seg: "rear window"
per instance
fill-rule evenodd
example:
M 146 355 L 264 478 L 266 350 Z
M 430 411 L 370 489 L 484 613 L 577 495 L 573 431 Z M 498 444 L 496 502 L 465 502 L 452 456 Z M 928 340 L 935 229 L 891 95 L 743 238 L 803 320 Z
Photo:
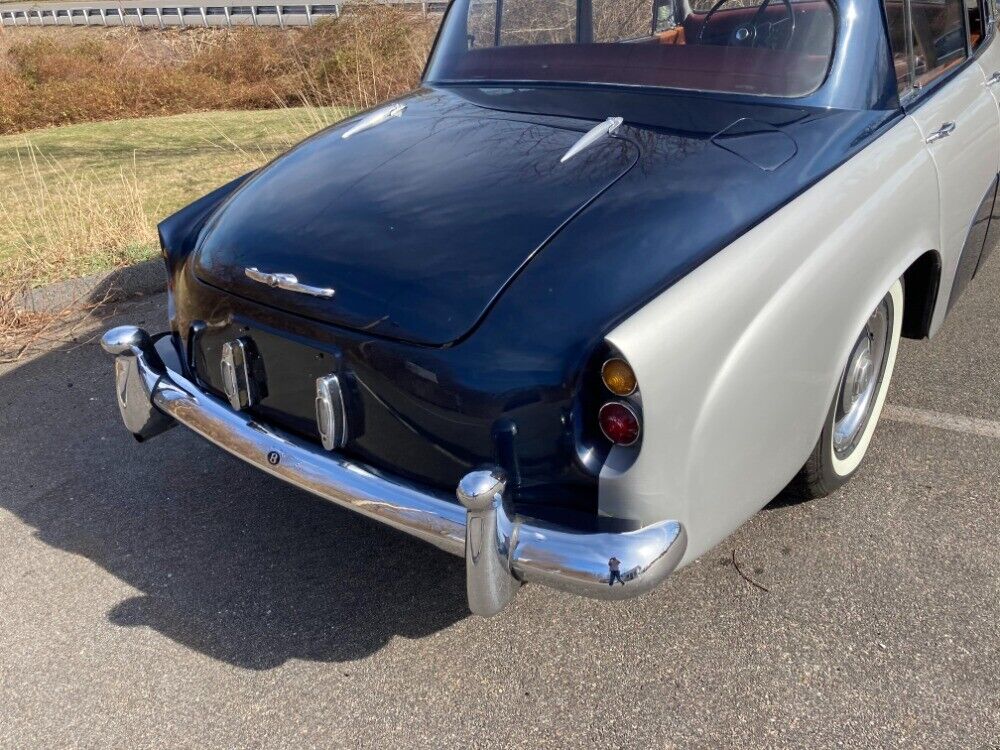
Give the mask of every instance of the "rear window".
M 562 82 L 631 85 L 784 97 L 804 96 L 818 88 L 825 78 L 834 51 L 835 13 L 828 0 L 654 0 L 455 0 L 431 59 L 427 80 L 434 82 Z

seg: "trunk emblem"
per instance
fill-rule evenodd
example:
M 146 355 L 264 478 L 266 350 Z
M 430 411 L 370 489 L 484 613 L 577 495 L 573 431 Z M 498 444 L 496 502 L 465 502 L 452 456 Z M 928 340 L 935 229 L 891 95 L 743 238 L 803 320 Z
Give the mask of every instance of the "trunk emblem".
M 348 435 L 348 425 L 344 399 L 339 379 L 337 375 L 332 374 L 316 379 L 316 387 L 315 406 L 317 427 L 323 447 L 329 451 L 341 448 L 347 443 Z
M 332 288 L 321 288 L 300 283 L 295 275 L 287 273 L 271 273 L 263 272 L 254 267 L 244 269 L 244 275 L 252 280 L 270 287 L 323 298 L 332 298 L 336 291 Z

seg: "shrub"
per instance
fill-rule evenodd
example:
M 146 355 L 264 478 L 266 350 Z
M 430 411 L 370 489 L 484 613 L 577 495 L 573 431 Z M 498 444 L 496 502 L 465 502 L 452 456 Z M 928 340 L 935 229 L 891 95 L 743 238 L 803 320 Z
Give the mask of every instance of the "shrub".
M 311 28 L 285 30 L 258 28 L 214 29 L 24 29 L 0 36 L 0 133 L 13 133 L 46 126 L 217 109 L 252 109 L 301 104 L 367 107 L 416 86 L 436 27 L 436 21 L 389 6 L 376 6 L 334 19 L 325 19 Z

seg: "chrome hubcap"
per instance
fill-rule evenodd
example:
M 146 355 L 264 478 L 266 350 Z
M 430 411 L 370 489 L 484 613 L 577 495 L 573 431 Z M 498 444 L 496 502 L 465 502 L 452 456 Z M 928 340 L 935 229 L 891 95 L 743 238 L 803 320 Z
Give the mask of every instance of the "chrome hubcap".
M 857 345 L 852 355 L 852 360 L 847 370 L 847 377 L 843 394 L 845 405 L 848 410 L 854 406 L 867 392 L 873 381 L 873 367 L 871 353 L 871 339 L 865 336 Z
M 839 458 L 844 458 L 856 447 L 868 424 L 874 408 L 889 352 L 893 314 L 891 297 L 887 295 L 869 319 L 855 344 L 842 377 L 836 401 L 833 434 L 833 448 Z

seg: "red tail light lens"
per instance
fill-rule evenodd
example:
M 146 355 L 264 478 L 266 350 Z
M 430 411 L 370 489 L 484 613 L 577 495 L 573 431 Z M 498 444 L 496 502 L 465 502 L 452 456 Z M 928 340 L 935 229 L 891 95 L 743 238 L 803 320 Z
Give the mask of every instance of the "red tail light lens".
M 638 417 L 631 407 L 621 402 L 610 402 L 603 405 L 599 412 L 599 424 L 604 436 L 617 445 L 626 446 L 634 444 L 638 439 L 640 432 L 640 425 Z

